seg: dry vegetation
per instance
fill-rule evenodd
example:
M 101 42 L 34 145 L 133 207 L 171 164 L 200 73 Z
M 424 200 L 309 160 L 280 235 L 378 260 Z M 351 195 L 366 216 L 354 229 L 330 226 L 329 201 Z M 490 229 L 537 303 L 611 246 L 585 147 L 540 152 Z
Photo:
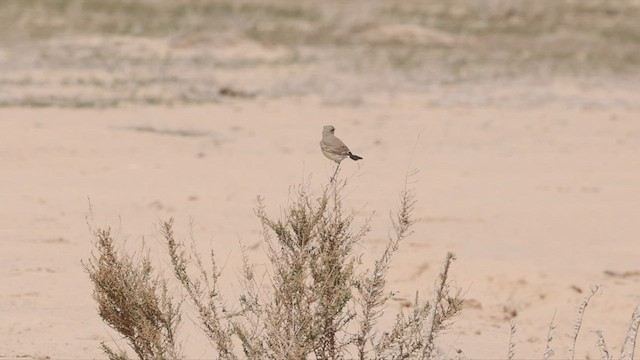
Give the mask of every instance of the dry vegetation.
M 139 359 L 183 359 L 179 330 L 185 301 L 195 308 L 197 324 L 211 344 L 211 357 L 223 359 L 421 359 L 466 358 L 463 352 L 447 353 L 437 346 L 437 337 L 462 308 L 463 303 L 459 291 L 452 291 L 448 281 L 449 269 L 455 255 L 448 253 L 435 284 L 432 298 L 426 299 L 416 291 L 415 301 L 405 311 L 400 309 L 391 328 L 381 329 L 378 322 L 393 292 L 389 291 L 386 279 L 394 252 L 411 233 L 414 196 L 408 189 L 401 192 L 399 212 L 391 219 L 393 230 L 385 249 L 370 267 L 362 263 L 359 248 L 369 231 L 368 221 L 356 229 L 353 224 L 354 216 L 343 209 L 340 194 L 344 187 L 331 183 L 317 198 L 308 191 L 308 186 L 298 186 L 295 198 L 283 212 L 280 219 L 270 218 L 259 197 L 256 214 L 262 225 L 269 265 L 265 271 L 257 271 L 245 251 L 240 281 L 243 293 L 236 299 L 226 299 L 218 284 L 222 273 L 216 262 L 216 255 L 211 252 L 208 266 L 196 250 L 193 238 L 190 245 L 175 238 L 173 219 L 160 224 L 176 283 L 184 289 L 186 297 L 176 299 L 165 274 L 153 268 L 149 254 L 133 255 L 119 249 L 109 230 L 94 230 L 95 252 L 85 265 L 94 286 L 94 296 L 102 319 L 123 337 Z M 594 331 L 596 344 L 603 360 L 633 359 L 640 325 L 640 308 L 635 308 L 618 357 L 610 353 L 601 330 Z M 590 300 L 599 288 L 595 287 L 579 305 L 566 354 L 573 359 L 585 312 Z M 554 343 L 556 325 L 551 320 L 542 359 L 552 359 L 558 345 Z M 511 320 L 507 359 L 517 358 L 516 323 Z M 129 360 L 128 352 L 120 346 L 115 350 L 103 343 L 102 348 L 111 360 Z
M 327 95 L 357 100 L 363 89 L 422 91 L 445 84 L 474 84 L 568 77 L 582 79 L 606 78 L 631 84 L 640 80 L 640 26 L 640 3 L 635 0 L 473 0 L 388 2 L 375 0 L 364 2 L 315 1 L 91 0 L 6 0 L 0 2 L 0 69 L 0 106 L 112 107 L 127 104 L 199 104 L 239 98 Z M 198 325 L 210 341 L 212 357 L 227 359 L 335 359 L 339 358 L 380 359 L 461 357 L 465 355 L 444 353 L 437 347 L 437 336 L 461 307 L 459 293 L 450 293 L 447 278 L 453 255 L 447 255 L 432 297 L 417 296 L 407 312 L 400 313 L 389 330 L 376 325 L 391 296 L 385 280 L 393 254 L 410 233 L 413 194 L 402 192 L 401 203 L 386 250 L 371 265 L 361 264 L 357 248 L 368 232 L 368 223 L 354 228 L 352 216 L 342 208 L 339 186 L 329 186 L 316 199 L 304 186 L 279 219 L 272 219 L 260 203 L 255 213 L 262 224 L 270 265 L 265 278 L 246 256 L 240 281 L 244 292 L 239 298 L 225 299 L 218 286 L 221 273 L 213 253 L 206 261 L 175 235 L 172 220 L 161 224 L 174 276 L 186 296 L 176 299 L 169 279 L 154 267 L 147 253 L 131 254 L 121 250 L 109 230 L 95 230 L 95 252 L 85 266 L 94 285 L 94 295 L 101 317 L 128 342 L 131 352 L 102 345 L 109 358 L 124 360 L 135 354 L 140 359 L 183 359 L 179 331 L 185 303 L 196 309 Z M 640 322 L 640 310 L 634 310 L 619 356 L 609 352 L 603 333 L 596 331 L 593 340 L 603 359 L 633 359 Z M 567 353 L 573 356 L 590 296 L 581 303 Z M 516 323 L 511 324 L 509 342 L 495 354 L 517 359 Z M 183 136 L 204 136 L 200 132 L 172 131 L 149 127 L 135 127 L 128 130 Z M 543 358 L 554 358 L 554 321 L 549 326 Z
M 593 332 L 597 338 L 596 344 L 600 352 L 600 359 L 607 360 L 620 359 L 618 360 L 634 359 L 635 350 L 638 333 L 640 329 L 640 307 L 636 307 L 632 314 L 628 330 L 620 348 L 620 354 L 616 357 L 614 354 L 610 353 L 601 330 L 594 330 Z M 585 312 L 591 299 L 599 290 L 599 286 L 595 286 L 591 291 L 579 304 L 577 308 L 577 314 L 570 337 L 571 340 L 567 349 L 567 358 L 574 360 L 576 355 L 576 346 L 580 333 Z M 542 359 L 547 360 L 552 358 L 555 353 L 552 343 L 554 339 L 556 326 L 552 318 L 550 323 L 546 339 L 546 344 Z M 514 359 L 516 355 L 516 345 L 513 339 L 516 332 L 516 323 L 510 320 L 510 333 L 507 359 Z
M 243 294 L 235 301 L 226 301 L 219 289 L 218 282 L 221 275 L 213 253 L 208 267 L 196 251 L 187 251 L 184 243 L 175 238 L 172 221 L 164 222 L 162 228 L 175 277 L 187 293 L 186 299 L 196 308 L 198 324 L 212 345 L 211 357 L 223 359 L 342 359 L 347 358 L 370 359 L 429 359 L 437 355 L 436 337 L 461 308 L 462 300 L 457 291 L 451 292 L 447 277 L 454 254 L 448 254 L 431 298 L 427 300 L 417 292 L 411 311 L 407 313 L 400 311 L 391 329 L 379 329 L 377 323 L 392 294 L 387 288 L 386 279 L 393 253 L 411 232 L 413 202 L 413 194 L 406 190 L 401 193 L 399 211 L 392 221 L 394 230 L 385 250 L 370 268 L 363 269 L 357 249 L 370 229 L 366 222 L 357 230 L 352 224 L 354 217 L 343 210 L 340 195 L 341 187 L 333 183 L 316 198 L 303 186 L 298 188 L 296 197 L 279 219 L 271 219 L 260 201 L 256 213 L 263 226 L 269 263 L 266 282 L 245 255 L 242 278 Z M 171 299 L 164 276 L 153 269 L 147 254 L 137 258 L 115 248 L 116 243 L 108 230 L 96 230 L 96 252 L 85 266 L 94 285 L 94 296 L 103 320 L 121 334 L 140 359 L 182 359 L 176 332 L 181 319 L 180 305 L 183 301 Z M 115 351 L 103 343 L 103 348 L 111 359 L 127 359 L 127 353 L 122 349 Z
M 11 86 L 12 91 L 2 95 L 0 105 L 94 107 L 119 105 L 125 103 L 162 104 L 204 103 L 220 101 L 223 97 L 325 95 L 341 88 L 343 98 L 354 98 L 365 88 L 424 91 L 435 85 L 466 82 L 505 81 L 562 76 L 590 79 L 604 76 L 637 81 L 640 58 L 639 2 L 632 0 L 539 0 L 474 0 L 385 2 L 294 1 L 112 0 L 5 0 L 0 3 L 0 66 L 3 70 L 0 85 Z

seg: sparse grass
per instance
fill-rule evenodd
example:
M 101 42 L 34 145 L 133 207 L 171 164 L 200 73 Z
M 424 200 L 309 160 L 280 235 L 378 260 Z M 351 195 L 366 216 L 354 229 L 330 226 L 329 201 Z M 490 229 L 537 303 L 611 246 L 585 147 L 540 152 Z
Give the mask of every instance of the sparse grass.
M 621 347 L 620 355 L 617 359 L 610 352 L 606 344 L 602 331 L 598 329 L 592 331 L 596 337 L 596 345 L 599 349 L 602 360 L 614 360 L 612 359 L 627 360 L 634 359 L 634 356 L 638 332 L 640 328 L 640 305 L 633 312 L 627 333 Z M 591 291 L 578 305 L 576 318 L 573 325 L 573 330 L 570 336 L 570 343 L 567 349 L 567 353 L 566 358 L 574 360 L 576 356 L 576 346 L 582 327 L 585 312 L 592 298 L 598 291 L 600 287 L 595 285 Z M 550 323 L 546 339 L 546 346 L 543 355 L 543 360 L 551 359 L 555 352 L 552 343 L 555 335 L 554 331 L 557 326 L 554 324 L 555 314 Z M 509 347 L 508 358 L 511 359 L 515 357 L 515 343 L 513 339 L 516 329 L 515 323 L 511 320 L 510 325 Z
M 640 7 L 636 2 L 625 0 L 607 1 L 559 1 L 555 0 L 529 1 L 476 1 L 456 0 L 444 5 L 440 3 L 403 2 L 393 4 L 381 11 L 381 16 L 390 22 L 407 23 L 438 30 L 456 36 L 460 43 L 452 49 L 452 54 L 461 49 L 476 55 L 470 66 L 494 64 L 507 69 L 502 75 L 514 76 L 516 72 L 526 74 L 546 68 L 552 74 L 584 75 L 590 72 L 607 73 L 634 72 L 638 65 L 640 30 L 635 19 L 640 15 Z
M 427 302 L 417 291 L 413 311 L 407 314 L 399 313 L 393 326 L 385 331 L 379 328 L 378 321 L 392 294 L 387 288 L 386 279 L 394 252 L 411 233 L 414 198 L 411 190 L 401 192 L 399 211 L 392 221 L 394 231 L 384 251 L 370 269 L 362 269 L 359 250 L 369 231 L 368 221 L 354 229 L 354 215 L 343 209 L 341 194 L 343 186 L 333 182 L 317 196 L 310 193 L 306 184 L 297 188 L 295 197 L 278 220 L 270 217 L 260 198 L 255 212 L 262 225 L 270 266 L 265 274 L 258 273 L 245 252 L 241 283 L 244 291 L 235 302 L 226 299 L 219 289 L 221 271 L 212 252 L 208 267 L 199 253 L 175 237 L 173 220 L 162 223 L 162 234 L 165 239 L 174 275 L 187 294 L 186 298 L 196 310 L 198 324 L 211 343 L 211 357 L 222 359 L 372 359 L 431 359 L 436 352 L 438 335 L 461 309 L 462 301 L 458 291 L 451 293 L 448 278 L 453 254 L 447 255 L 431 299 Z M 98 230 L 94 233 L 96 252 L 85 266 L 94 285 L 94 295 L 104 321 L 123 335 L 139 359 L 182 359 L 175 330 L 180 320 L 180 301 L 177 306 L 168 294 L 167 281 L 153 269 L 147 255 L 139 259 L 115 249 L 115 242 L 109 231 Z M 112 350 L 103 344 L 106 354 L 113 360 L 127 358 L 126 352 Z M 259 281 L 266 275 L 268 282 Z
M 242 1 L 211 1 L 197 0 L 175 1 L 125 0 L 7 0 L 0 2 L 0 20 L 4 25 L 0 30 L 0 38 L 7 39 L 25 38 L 40 39 L 80 34 L 89 35 L 130 35 L 144 37 L 159 37 L 172 35 L 178 32 L 207 31 L 216 31 L 243 26 L 249 26 L 259 19 L 281 20 L 285 19 L 299 19 L 313 22 L 318 16 L 314 11 L 295 3 L 270 3 Z
M 633 39 L 640 35 L 634 20 L 640 13 L 640 7 L 636 2 L 628 0 L 603 1 L 599 0 L 572 1 L 560 0 L 542 0 L 533 2 L 524 0 L 505 1 L 501 0 L 487 1 L 452 0 L 447 3 L 410 1 L 394 4 L 382 10 L 382 14 L 389 19 L 424 25 L 450 33 L 473 36 L 481 38 L 491 35 L 502 35 L 514 38 L 525 38 L 563 31 L 572 32 L 589 36 L 599 36 L 606 31 L 616 33 L 634 34 Z
M 103 107 L 130 103 L 153 104 L 205 103 L 221 101 L 216 92 L 222 85 L 216 82 L 217 74 L 238 71 L 239 84 L 243 82 L 242 74 L 294 66 L 304 69 L 307 84 L 325 78 L 327 72 L 342 73 L 354 81 L 354 74 L 366 81 L 392 82 L 398 86 L 414 89 L 445 83 L 481 82 L 530 78 L 551 78 L 557 76 L 585 78 L 611 77 L 635 81 L 640 75 L 640 29 L 637 25 L 640 7 L 635 0 L 539 0 L 474 0 L 389 2 L 374 0 L 357 5 L 331 0 L 326 2 L 199 0 L 5 0 L 0 2 L 0 41 L 7 45 L 5 66 L 26 76 L 33 68 L 46 69 L 52 74 L 73 69 L 106 74 L 100 82 L 85 86 L 115 101 L 95 101 Z M 47 97 L 69 85 L 52 80 L 50 94 L 27 83 L 16 82 L 12 85 L 21 94 L 2 102 L 2 106 L 38 104 L 42 106 L 75 106 L 75 94 L 65 95 L 62 101 L 48 101 Z M 291 87 L 292 79 L 284 74 L 252 85 L 251 92 L 267 97 L 297 95 L 323 89 Z M 244 40 L 263 46 L 258 52 L 246 54 L 233 47 Z M 137 96 L 138 90 L 144 91 L 161 87 L 168 96 Z M 211 91 L 189 91 L 187 86 L 195 81 Z M 231 48 L 239 55 L 227 57 L 217 55 Z M 146 73 L 144 81 L 131 74 Z M 91 105 L 92 99 L 76 105 Z

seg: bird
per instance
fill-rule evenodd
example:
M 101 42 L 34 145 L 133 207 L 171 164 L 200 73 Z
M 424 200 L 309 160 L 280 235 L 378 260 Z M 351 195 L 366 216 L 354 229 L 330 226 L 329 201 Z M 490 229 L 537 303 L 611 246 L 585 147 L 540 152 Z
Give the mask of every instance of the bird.
M 345 144 L 338 138 L 334 135 L 335 127 L 331 125 L 327 125 L 323 127 L 322 135 L 322 139 L 320 142 L 320 147 L 323 154 L 329 159 L 337 163 L 336 169 L 331 179 L 333 180 L 339 168 L 341 161 L 348 157 L 355 161 L 363 159 L 362 157 L 353 154 Z

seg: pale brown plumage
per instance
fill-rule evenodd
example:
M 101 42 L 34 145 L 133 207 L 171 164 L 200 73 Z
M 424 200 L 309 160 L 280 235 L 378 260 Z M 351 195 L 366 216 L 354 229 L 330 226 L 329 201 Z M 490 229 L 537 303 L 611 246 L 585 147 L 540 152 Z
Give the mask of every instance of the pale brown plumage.
M 335 129 L 332 125 L 328 125 L 323 127 L 322 138 L 320 145 L 322 151 L 325 156 L 339 164 L 344 158 L 349 157 L 356 161 L 362 159 L 362 157 L 353 154 L 345 144 L 339 139 L 334 135 Z
M 362 157 L 353 154 L 343 142 L 334 135 L 335 129 L 332 125 L 327 125 L 323 127 L 322 138 L 320 145 L 322 152 L 326 157 L 338 164 L 331 180 L 333 182 L 338 171 L 341 161 L 348 157 L 356 161 L 362 159 Z

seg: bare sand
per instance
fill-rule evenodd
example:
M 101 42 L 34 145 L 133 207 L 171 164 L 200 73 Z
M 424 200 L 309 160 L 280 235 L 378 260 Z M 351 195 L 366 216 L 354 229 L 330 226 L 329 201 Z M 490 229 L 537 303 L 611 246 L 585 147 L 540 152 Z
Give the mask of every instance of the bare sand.
M 93 249 L 87 218 L 91 206 L 96 225 L 111 226 L 128 248 L 138 249 L 144 239 L 159 269 L 167 269 L 168 261 L 160 243 L 158 220 L 174 217 L 181 237 L 186 238 L 191 220 L 199 248 L 214 248 L 225 267 L 225 289 L 233 299 L 242 241 L 259 264 L 264 259 L 258 221 L 253 214 L 257 194 L 265 197 L 269 212 L 275 215 L 287 204 L 292 186 L 308 181 L 313 191 L 326 184 L 335 167 L 318 150 L 322 125 L 333 124 L 338 137 L 365 159 L 356 163 L 345 159 L 340 176 L 349 180 L 344 199 L 360 224 L 372 214 L 372 231 L 361 248 L 366 258 L 382 251 L 389 228 L 388 212 L 395 209 L 406 172 L 418 169 L 410 184 L 417 194 L 415 234 L 402 244 L 393 262 L 389 288 L 398 292 L 385 313 L 384 322 L 413 299 L 416 288 L 429 294 L 447 250 L 458 255 L 450 274 L 467 299 L 465 309 L 438 343 L 446 354 L 455 354 L 459 348 L 470 358 L 505 358 L 507 351 L 510 318 L 517 323 L 516 352 L 520 358 L 543 357 L 548 323 L 555 314 L 555 357 L 565 357 L 577 305 L 596 283 L 604 286 L 588 307 L 576 355 L 579 359 L 598 355 L 593 329 L 602 329 L 611 350 L 619 351 L 633 310 L 640 301 L 640 111 L 639 107 L 585 106 L 566 101 L 541 105 L 435 105 L 424 95 L 407 95 L 371 98 L 357 104 L 331 105 L 318 98 L 231 100 L 218 104 L 194 107 L 132 107 L 113 109 L 0 109 L 0 358 L 23 357 L 65 359 L 104 358 L 98 343 L 120 340 L 98 317 L 89 280 L 81 265 Z M 186 318 L 185 351 L 190 358 L 210 358 L 206 345 Z M 492 92 L 528 93 L 540 90 L 524 87 Z M 598 98 L 597 88 L 580 96 Z M 635 92 L 629 102 L 640 100 Z

